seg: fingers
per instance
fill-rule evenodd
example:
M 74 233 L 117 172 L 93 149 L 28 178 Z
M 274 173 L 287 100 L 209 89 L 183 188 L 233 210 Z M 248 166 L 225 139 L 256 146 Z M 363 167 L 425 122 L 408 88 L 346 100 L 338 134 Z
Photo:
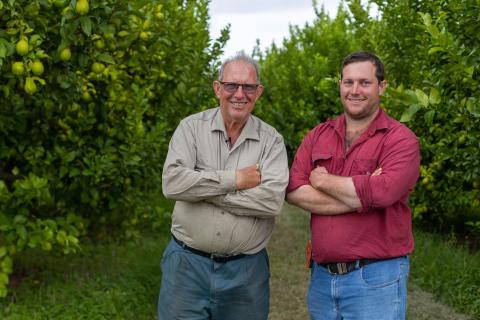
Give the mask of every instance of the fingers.
M 247 189 L 255 187 L 259 185 L 261 181 L 261 176 L 258 163 L 254 165 L 244 168 L 241 169 L 236 172 L 236 188 L 240 190 L 245 189 Z
M 376 169 L 371 175 L 373 178 L 373 176 L 377 176 L 381 175 L 382 171 L 382 168 L 380 167 Z

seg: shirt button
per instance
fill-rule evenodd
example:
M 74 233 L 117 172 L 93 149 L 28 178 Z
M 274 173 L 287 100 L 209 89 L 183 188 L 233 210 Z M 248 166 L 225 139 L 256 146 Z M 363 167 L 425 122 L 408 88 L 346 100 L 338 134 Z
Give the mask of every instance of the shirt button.
M 219 236 L 222 234 L 219 232 L 217 232 L 216 235 Z
M 223 211 L 221 211 L 222 216 L 224 214 L 226 213 Z

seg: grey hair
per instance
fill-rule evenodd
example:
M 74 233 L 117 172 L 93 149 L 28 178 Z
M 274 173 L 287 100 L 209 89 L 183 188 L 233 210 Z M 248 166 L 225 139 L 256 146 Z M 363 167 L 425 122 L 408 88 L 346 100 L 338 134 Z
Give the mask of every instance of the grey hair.
M 228 58 L 224 61 L 219 69 L 218 76 L 218 81 L 222 81 L 223 79 L 224 71 L 226 66 L 230 63 L 236 61 L 242 61 L 252 65 L 255 69 L 256 76 L 257 80 L 257 84 L 260 84 L 260 68 L 258 62 L 250 56 L 248 55 L 247 55 L 243 50 L 238 52 L 233 56 L 229 58 Z

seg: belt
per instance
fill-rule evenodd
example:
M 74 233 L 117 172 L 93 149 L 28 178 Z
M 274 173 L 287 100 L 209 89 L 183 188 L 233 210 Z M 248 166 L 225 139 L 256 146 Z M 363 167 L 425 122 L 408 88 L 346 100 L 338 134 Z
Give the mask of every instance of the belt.
M 359 268 L 375 262 L 384 261 L 380 259 L 359 259 L 361 260 L 356 260 L 351 262 L 345 263 L 317 263 L 317 265 L 319 265 L 327 269 L 330 274 L 337 275 L 341 275 L 346 274 L 352 271 L 357 269 L 357 264 Z
M 176 243 L 182 247 L 184 249 L 190 252 L 210 259 L 214 261 L 214 262 L 225 263 L 229 261 L 230 261 L 242 258 L 246 256 L 245 254 L 229 255 L 219 255 L 212 253 L 205 252 L 191 247 L 187 245 L 183 242 L 179 240 L 174 236 L 172 234 L 172 237 Z

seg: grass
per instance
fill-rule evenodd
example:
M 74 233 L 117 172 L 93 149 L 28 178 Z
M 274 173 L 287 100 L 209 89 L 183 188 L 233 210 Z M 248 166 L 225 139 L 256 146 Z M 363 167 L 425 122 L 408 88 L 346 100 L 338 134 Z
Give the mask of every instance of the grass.
M 415 232 L 416 247 L 412 257 L 411 279 L 412 283 L 430 292 L 433 292 L 435 297 L 444 303 L 449 305 L 461 312 L 470 315 L 475 319 L 480 319 L 480 252 L 472 253 L 462 246 L 458 245 L 453 238 L 446 240 L 440 236 L 419 232 Z
M 0 303 L 0 319 L 8 320 L 73 319 L 155 319 L 160 280 L 160 269 L 159 264 L 162 252 L 169 237 L 169 233 L 159 235 L 147 235 L 138 243 L 132 243 L 100 245 L 87 245 L 81 254 L 73 256 L 57 256 L 38 251 L 25 252 L 16 262 L 22 268 L 16 272 L 22 275 L 20 283 L 14 285 L 8 298 Z M 20 280 L 13 278 L 14 282 Z
M 79 255 L 59 256 L 41 251 L 29 251 L 16 258 L 16 277 L 12 278 L 13 286 L 7 299 L 0 300 L 0 319 L 8 320 L 73 319 L 137 319 L 141 320 L 156 319 L 156 308 L 161 275 L 159 265 L 162 252 L 170 236 L 167 221 L 162 232 L 145 234 L 140 242 L 100 244 L 87 244 Z M 446 243 L 439 237 L 417 232 L 415 252 L 413 256 L 410 281 L 408 319 L 423 320 L 459 320 L 468 318 L 452 310 L 447 304 L 475 319 L 479 319 L 480 287 L 479 283 L 480 257 L 454 245 L 451 240 Z M 271 262 L 271 303 L 270 320 L 303 320 L 308 318 L 305 302 L 305 296 L 310 275 L 304 264 L 304 245 L 308 235 L 308 215 L 290 206 L 286 205 L 283 213 L 278 220 L 277 226 L 268 248 Z M 434 293 L 424 292 L 422 288 Z

